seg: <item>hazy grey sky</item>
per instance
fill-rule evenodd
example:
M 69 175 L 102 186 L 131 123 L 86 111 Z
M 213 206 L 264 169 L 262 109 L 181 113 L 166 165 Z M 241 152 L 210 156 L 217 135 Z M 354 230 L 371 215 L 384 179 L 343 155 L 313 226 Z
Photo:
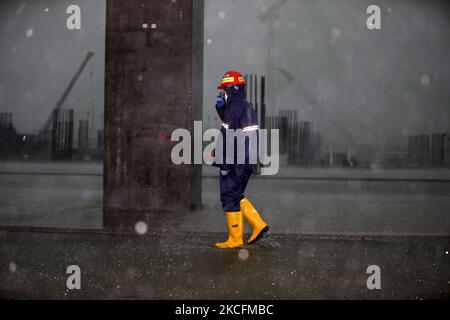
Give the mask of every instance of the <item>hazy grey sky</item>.
M 389 148 L 399 145 L 405 148 L 408 134 L 450 132 L 450 5 L 443 1 L 397 0 L 372 1 L 358 0 L 287 0 L 269 20 L 262 21 L 261 17 L 276 0 L 206 0 L 204 86 L 204 120 L 212 126 L 216 126 L 214 104 L 218 82 L 225 71 L 235 69 L 244 73 L 256 73 L 268 76 L 269 94 L 267 115 L 276 115 L 279 109 L 297 109 L 302 120 L 313 121 L 324 136 L 325 144 L 332 144 L 341 150 L 361 144 L 373 144 L 377 133 L 383 145 Z M 35 133 L 40 129 L 89 50 L 96 53 L 65 103 L 65 107 L 75 109 L 76 119 L 86 118 L 88 110 L 94 110 L 96 129 L 103 127 L 105 10 L 105 0 L 1 0 L 0 5 L 0 111 L 13 112 L 15 125 L 20 132 Z M 78 4 L 82 9 L 82 31 L 69 31 L 66 27 L 66 7 L 71 4 Z M 382 30 L 369 31 L 366 26 L 368 4 L 378 4 L 382 10 Z M 273 74 L 269 74 L 268 62 L 269 44 L 268 29 L 273 27 L 272 66 Z
M 274 89 L 267 101 L 275 102 L 268 106 L 268 114 L 275 115 L 280 108 L 298 109 L 301 120 L 314 121 L 317 129 L 323 133 L 326 143 L 335 145 L 342 150 L 347 146 L 374 143 L 376 133 L 387 150 L 399 145 L 406 151 L 408 134 L 440 132 L 450 132 L 450 21 L 450 6 L 444 1 L 399 0 L 393 1 L 327 0 L 288 0 L 273 16 L 273 72 L 268 79 Z M 214 102 L 217 80 L 225 70 L 236 68 L 244 73 L 268 74 L 268 23 L 263 23 L 259 18 L 276 0 L 229 0 L 225 1 L 207 1 L 205 37 L 205 118 L 213 119 L 211 106 Z M 374 32 L 366 28 L 367 8 L 370 4 L 378 4 L 382 11 L 382 29 Z

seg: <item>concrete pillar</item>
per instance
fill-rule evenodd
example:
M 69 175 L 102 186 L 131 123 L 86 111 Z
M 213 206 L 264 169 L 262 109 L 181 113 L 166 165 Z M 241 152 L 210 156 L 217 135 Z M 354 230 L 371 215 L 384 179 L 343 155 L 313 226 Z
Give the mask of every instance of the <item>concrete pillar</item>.
M 173 165 L 170 158 L 171 150 L 175 143 L 170 141 L 171 132 L 179 127 L 193 131 L 193 121 L 202 119 L 203 29 L 204 7 L 203 0 L 167 0 L 163 1 L 141 0 L 107 0 L 105 108 L 104 212 L 104 227 L 130 226 L 138 219 L 145 219 L 149 212 L 162 212 L 168 219 L 201 205 L 201 166 Z

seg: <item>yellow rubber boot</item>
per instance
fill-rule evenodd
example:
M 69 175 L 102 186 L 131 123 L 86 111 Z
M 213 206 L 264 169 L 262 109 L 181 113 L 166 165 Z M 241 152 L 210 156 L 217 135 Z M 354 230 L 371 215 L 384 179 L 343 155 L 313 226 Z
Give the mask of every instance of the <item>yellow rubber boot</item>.
M 263 234 L 269 230 L 269 226 L 264 222 L 257 211 L 250 202 L 247 198 L 243 198 L 240 203 L 241 210 L 245 219 L 249 224 L 253 230 L 251 235 L 248 240 L 248 244 L 252 244 L 261 238 Z
M 220 243 L 216 243 L 215 246 L 222 249 L 229 248 L 235 248 L 243 246 L 243 241 L 244 225 L 243 216 L 241 211 L 237 212 L 227 212 L 226 216 L 227 218 L 227 223 L 229 234 L 228 240 L 224 242 Z

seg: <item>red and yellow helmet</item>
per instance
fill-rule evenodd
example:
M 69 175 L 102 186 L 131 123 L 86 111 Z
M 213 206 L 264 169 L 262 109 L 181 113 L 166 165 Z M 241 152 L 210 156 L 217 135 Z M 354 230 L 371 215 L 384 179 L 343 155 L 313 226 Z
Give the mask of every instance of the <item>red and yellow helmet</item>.
M 234 71 L 230 71 L 226 73 L 225 73 L 222 79 L 221 83 L 218 89 L 223 90 L 226 86 L 233 85 L 246 85 L 246 83 L 245 79 L 242 75 L 241 73 Z

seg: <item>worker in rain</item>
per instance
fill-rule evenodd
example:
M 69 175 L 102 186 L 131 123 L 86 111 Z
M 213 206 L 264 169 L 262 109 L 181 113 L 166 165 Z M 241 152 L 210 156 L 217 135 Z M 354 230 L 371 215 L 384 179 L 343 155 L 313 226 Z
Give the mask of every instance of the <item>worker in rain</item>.
M 221 203 L 226 216 L 229 238 L 224 242 L 214 244 L 219 248 L 236 248 L 243 245 L 244 225 L 244 218 L 252 228 L 252 233 L 248 240 L 249 245 L 260 239 L 263 234 L 269 230 L 269 226 L 262 219 L 250 201 L 245 197 L 244 192 L 251 176 L 256 170 L 258 142 L 258 122 L 256 114 L 250 103 L 246 102 L 246 80 L 239 72 L 230 71 L 225 74 L 218 89 L 221 90 L 217 96 L 215 107 L 222 123 L 215 150 L 215 160 L 213 165 L 219 168 L 220 194 Z

